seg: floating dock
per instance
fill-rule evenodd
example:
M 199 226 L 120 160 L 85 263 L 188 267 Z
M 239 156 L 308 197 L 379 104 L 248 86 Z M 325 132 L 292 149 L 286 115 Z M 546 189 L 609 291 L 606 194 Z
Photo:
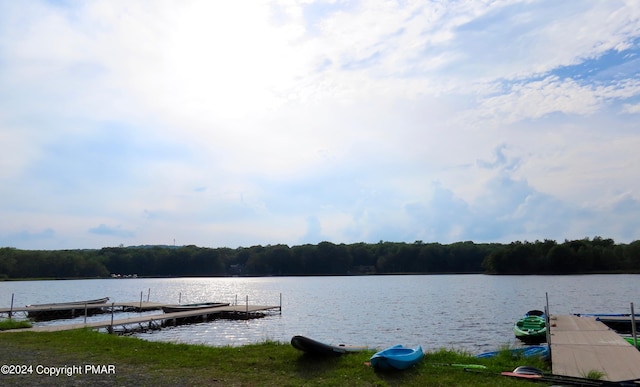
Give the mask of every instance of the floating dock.
M 631 315 L 594 315 L 597 321 L 599 321 L 603 323 L 610 328 L 620 333 L 629 333 L 629 334 L 633 332 L 633 323 L 636 321 L 640 321 L 640 315 L 636 315 L 632 317 Z
M 551 354 L 552 370 L 553 374 L 585 378 L 591 372 L 603 373 L 602 380 L 615 382 L 630 381 L 640 381 L 640 352 L 619 335 L 594 317 L 582 317 L 574 315 L 565 315 L 557 316 L 551 315 L 549 322 L 549 342 Z
M 50 332 L 85 328 L 96 329 L 105 329 L 111 333 L 118 331 L 123 332 L 137 331 L 151 329 L 158 329 L 165 326 L 204 321 L 220 318 L 246 319 L 260 317 L 269 311 L 281 310 L 281 306 L 241 305 L 229 305 L 203 309 L 199 309 L 172 313 L 159 313 L 124 319 L 113 319 L 113 313 L 110 320 L 94 322 L 56 325 L 9 330 L 4 332 L 17 332 L 21 331 L 40 332 Z
M 48 305 L 5 308 L 0 308 L 0 316 L 6 315 L 8 317 L 20 314 L 27 316 L 31 314 L 42 317 L 45 320 L 51 320 L 59 318 L 72 318 L 88 314 L 109 313 L 113 310 L 131 311 L 140 312 L 160 309 L 167 304 L 151 302 L 128 302 L 110 303 L 89 303 L 85 304 L 73 303 L 48 304 Z

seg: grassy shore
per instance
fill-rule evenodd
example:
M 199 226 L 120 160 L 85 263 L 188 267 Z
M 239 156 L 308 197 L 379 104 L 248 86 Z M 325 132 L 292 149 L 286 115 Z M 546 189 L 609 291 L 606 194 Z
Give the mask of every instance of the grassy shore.
M 0 321 L 0 331 L 15 329 L 26 328 L 30 328 L 32 325 L 29 321 L 23 320 L 3 319 L 1 320 Z
M 335 358 L 316 358 L 305 355 L 287 343 L 268 342 L 238 347 L 215 347 L 152 342 L 130 337 L 120 337 L 87 330 L 76 330 L 50 333 L 16 332 L 0 333 L 0 363 L 31 366 L 33 371 L 23 368 L 27 375 L 0 375 L 0 385 L 83 385 L 87 384 L 135 386 L 157 385 L 222 386 L 488 386 L 530 386 L 530 382 L 501 376 L 500 371 L 509 371 L 520 365 L 530 365 L 543 369 L 547 366 L 541 360 L 514 358 L 506 352 L 495 359 L 477 359 L 467 354 L 451 350 L 442 350 L 426 354 L 424 360 L 412 369 L 400 372 L 377 372 L 366 364 L 374 351 L 351 354 Z M 487 369 L 469 371 L 451 364 L 486 364 Z M 62 371 L 60 376 L 36 375 L 46 370 L 50 372 Z M 106 371 L 97 374 L 91 370 Z M 87 364 L 95 368 L 85 368 Z

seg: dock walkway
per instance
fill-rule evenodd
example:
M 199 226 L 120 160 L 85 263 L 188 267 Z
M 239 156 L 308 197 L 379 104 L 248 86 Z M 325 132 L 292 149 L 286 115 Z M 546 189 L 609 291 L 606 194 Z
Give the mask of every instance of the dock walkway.
M 225 306 L 170 313 L 163 313 L 153 314 L 130 318 L 122 319 L 93 322 L 45 326 L 10 330 L 3 332 L 18 332 L 22 331 L 37 332 L 50 332 L 85 328 L 98 329 L 106 329 L 113 332 L 114 327 L 120 327 L 124 330 L 130 330 L 132 326 L 142 326 L 146 324 L 148 328 L 159 327 L 175 322 L 180 319 L 199 318 L 206 322 L 208 319 L 225 314 L 234 313 L 240 316 L 252 314 L 265 311 L 280 309 L 280 306 L 242 305 Z
M 553 374 L 578 377 L 586 377 L 590 371 L 596 371 L 604 373 L 603 380 L 618 382 L 625 381 L 640 380 L 640 352 L 614 331 L 592 317 L 581 317 L 573 315 L 561 315 L 559 316 L 551 316 L 549 329 L 552 370 Z
M 132 302 L 114 302 L 89 304 L 74 304 L 70 303 L 52 304 L 40 306 L 27 306 L 8 308 L 0 308 L 0 316 L 4 314 L 11 315 L 9 314 L 36 312 L 70 311 L 72 310 L 81 311 L 85 309 L 95 309 L 99 308 L 101 309 L 120 308 L 124 310 L 127 309 L 133 309 L 137 311 L 144 311 L 160 309 L 167 304 L 162 303 L 150 302 L 140 302 L 134 301 Z

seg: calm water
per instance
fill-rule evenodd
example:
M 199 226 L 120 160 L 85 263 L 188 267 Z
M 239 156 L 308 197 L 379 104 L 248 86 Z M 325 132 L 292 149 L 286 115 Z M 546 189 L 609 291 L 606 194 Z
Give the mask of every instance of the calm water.
M 207 323 L 169 328 L 137 336 L 149 340 L 215 345 L 240 345 L 268 340 L 288 342 L 293 335 L 300 334 L 331 343 L 344 343 L 379 348 L 397 344 L 413 345 L 420 344 L 427 350 L 446 348 L 464 349 L 474 353 L 496 349 L 505 344 L 517 345 L 512 332 L 513 322 L 529 309 L 544 309 L 546 292 L 549 296 L 550 312 L 557 314 L 582 313 L 628 313 L 631 301 L 640 309 L 640 275 L 537 276 L 435 275 L 425 276 L 298 277 L 236 278 L 122 279 L 0 282 L 0 307 L 10 307 L 12 292 L 15 305 L 81 300 L 108 296 L 114 302 L 147 300 L 170 303 L 189 303 L 209 301 L 238 302 L 242 304 L 248 295 L 250 304 L 278 305 L 282 294 L 282 314 L 249 321 L 220 320 Z M 102 314 L 91 319 L 110 318 Z M 125 318 L 125 314 L 118 314 L 116 318 Z M 62 323 L 58 321 L 38 324 Z

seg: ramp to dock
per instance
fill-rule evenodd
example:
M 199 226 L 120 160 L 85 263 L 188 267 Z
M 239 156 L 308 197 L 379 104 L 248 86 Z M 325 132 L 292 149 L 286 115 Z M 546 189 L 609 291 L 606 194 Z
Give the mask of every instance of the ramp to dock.
M 553 374 L 578 377 L 586 377 L 589 372 L 594 371 L 604 373 L 603 380 L 618 382 L 623 381 L 640 380 L 640 352 L 614 331 L 592 317 L 581 317 L 573 315 L 550 316 L 550 345 Z

